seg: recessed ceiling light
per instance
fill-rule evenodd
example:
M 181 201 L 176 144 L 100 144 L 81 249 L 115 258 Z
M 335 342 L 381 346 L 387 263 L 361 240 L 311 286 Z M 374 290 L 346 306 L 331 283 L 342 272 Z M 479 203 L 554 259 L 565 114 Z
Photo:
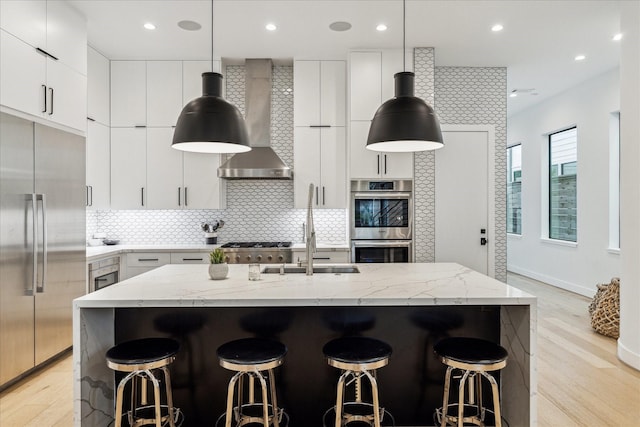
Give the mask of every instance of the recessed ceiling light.
M 387 30 L 387 25 L 381 23 L 376 26 L 376 30 L 382 32 Z
M 622 33 L 619 33 L 615 34 L 612 38 L 613 41 L 619 41 L 623 38 L 623 34 Z
M 574 57 L 575 61 L 581 61 L 587 58 L 585 57 L 587 56 L 580 54 L 582 55 L 578 55 Z
M 504 26 L 500 24 L 496 24 L 492 26 L 491 29 L 494 32 L 498 32 L 503 30 Z
M 148 22 L 144 24 L 144 28 L 148 30 L 155 30 L 156 28 L 156 26 L 152 23 Z
M 196 31 L 201 29 L 203 27 L 198 22 L 187 20 L 181 20 L 183 21 L 179 21 L 177 25 L 181 28 L 188 31 Z
M 266 30 L 270 31 L 274 31 L 278 28 L 277 27 L 276 25 L 272 23 L 269 23 L 265 25 Z
M 341 21 L 337 21 L 330 24 L 329 27 L 331 30 L 340 32 L 349 30 L 353 26 L 348 22 Z

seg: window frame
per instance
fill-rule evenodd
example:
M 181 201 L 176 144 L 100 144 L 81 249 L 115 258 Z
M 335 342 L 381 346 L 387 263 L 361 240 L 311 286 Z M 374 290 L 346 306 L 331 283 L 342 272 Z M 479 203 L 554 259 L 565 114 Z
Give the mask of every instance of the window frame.
M 514 182 L 518 182 L 522 183 L 522 152 L 523 146 L 522 142 L 518 142 L 507 146 L 507 185 Z M 515 147 L 520 147 L 520 175 L 516 178 L 513 170 L 511 164 L 510 159 L 512 159 L 509 154 L 510 150 Z M 514 232 L 507 230 L 507 235 L 512 236 L 516 236 L 521 237 L 523 232 L 522 229 L 522 192 L 520 198 L 520 203 L 521 207 L 520 214 L 520 228 L 519 232 Z M 507 218 L 509 213 L 507 208 Z M 507 198 L 509 195 L 508 190 L 507 192 Z M 508 219 L 507 219 L 506 223 L 509 224 Z
M 577 246 L 578 241 L 577 224 L 578 226 L 577 192 L 578 166 L 577 168 L 578 156 L 578 134 L 577 125 L 573 125 L 568 127 L 546 134 L 546 156 L 547 160 L 546 173 L 547 184 L 546 205 L 546 236 L 543 236 L 543 240 L 556 243 L 565 244 L 569 246 Z M 554 165 L 552 157 L 552 136 L 569 131 L 575 130 L 576 134 L 576 161 L 575 159 L 576 193 L 576 233 L 575 240 L 564 239 L 556 237 L 552 237 L 551 229 L 552 225 L 552 204 L 551 200 L 552 194 L 552 169 Z M 564 175 L 562 172 L 564 164 L 557 164 L 557 176 L 569 176 L 570 174 Z

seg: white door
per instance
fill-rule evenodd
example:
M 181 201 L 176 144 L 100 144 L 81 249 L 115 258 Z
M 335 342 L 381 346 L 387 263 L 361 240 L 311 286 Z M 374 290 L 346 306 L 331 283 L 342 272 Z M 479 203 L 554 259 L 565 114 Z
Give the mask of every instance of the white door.
M 443 129 L 444 147 L 435 152 L 435 180 L 436 184 L 435 207 L 436 218 L 435 223 L 435 262 L 455 262 L 485 274 L 493 275 L 492 256 L 493 216 L 490 211 L 493 196 L 490 161 L 490 141 L 493 137 L 490 131 L 447 131 Z

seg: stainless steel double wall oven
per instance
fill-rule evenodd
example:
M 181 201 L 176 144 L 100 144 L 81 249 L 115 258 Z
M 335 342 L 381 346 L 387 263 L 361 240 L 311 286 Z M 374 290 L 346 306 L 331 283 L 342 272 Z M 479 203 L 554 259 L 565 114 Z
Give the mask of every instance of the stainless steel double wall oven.
M 369 263 L 413 262 L 413 182 L 409 180 L 352 180 L 351 185 L 350 226 L 351 250 L 351 262 Z

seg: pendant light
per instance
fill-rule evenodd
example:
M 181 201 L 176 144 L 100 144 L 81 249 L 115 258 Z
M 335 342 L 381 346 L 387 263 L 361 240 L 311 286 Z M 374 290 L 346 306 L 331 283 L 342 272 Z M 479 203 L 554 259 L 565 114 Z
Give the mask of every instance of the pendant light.
M 213 71 L 214 56 L 213 51 L 213 0 L 211 0 L 211 72 L 202 73 L 202 96 L 191 101 L 184 107 L 178 118 L 173 137 L 172 147 L 178 150 L 205 153 L 237 153 L 250 151 L 248 132 L 244 119 L 238 108 L 226 101 L 222 96 L 222 75 Z
M 382 104 L 376 112 L 371 124 L 368 136 L 366 148 L 373 151 L 396 152 L 414 152 L 438 149 L 444 146 L 439 123 L 434 111 L 423 99 L 414 96 L 414 85 L 415 73 L 406 71 L 405 49 L 406 35 L 406 0 L 403 0 L 403 71 L 394 75 L 395 87 L 395 97 Z

